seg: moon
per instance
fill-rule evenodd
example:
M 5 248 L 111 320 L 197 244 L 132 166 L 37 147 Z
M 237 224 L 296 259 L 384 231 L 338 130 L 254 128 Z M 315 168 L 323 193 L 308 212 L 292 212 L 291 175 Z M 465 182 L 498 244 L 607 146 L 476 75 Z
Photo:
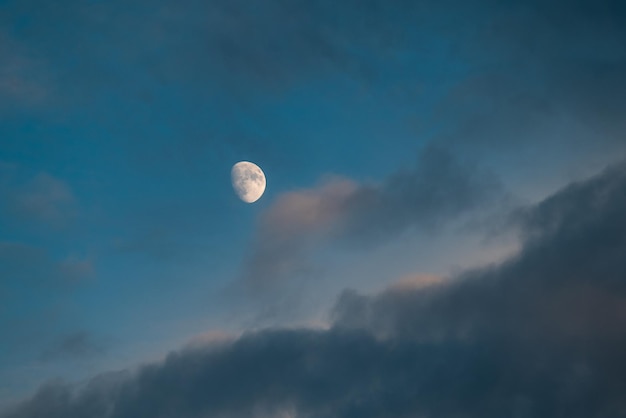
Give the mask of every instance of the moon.
M 264 193 L 266 186 L 266 179 L 264 174 L 260 167 L 251 162 L 246 161 L 242 161 L 235 164 L 231 170 L 231 181 L 235 192 L 241 200 L 247 203 L 252 203 L 257 201 Z

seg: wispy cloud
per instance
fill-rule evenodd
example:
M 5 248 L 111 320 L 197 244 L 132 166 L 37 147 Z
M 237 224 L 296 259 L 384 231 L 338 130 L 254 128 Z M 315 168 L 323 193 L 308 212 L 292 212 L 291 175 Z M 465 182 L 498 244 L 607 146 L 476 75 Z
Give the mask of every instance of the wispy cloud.
M 82 360 L 105 354 L 106 350 L 105 345 L 96 340 L 93 335 L 85 331 L 79 331 L 66 335 L 59 339 L 42 353 L 41 359 L 45 362 L 64 361 L 71 361 Z
M 29 53 L 17 40 L 12 38 L 2 26 L 0 26 L 0 109 L 6 110 L 21 106 L 33 106 L 42 104 L 49 94 L 51 87 L 48 82 L 44 81 L 46 77 L 41 70 L 42 64 Z
M 10 216 L 19 221 L 41 223 L 57 227 L 63 227 L 78 214 L 78 202 L 73 192 L 68 184 L 62 180 L 44 172 L 34 175 L 29 175 L 17 165 L 11 165 L 6 162 L 4 170 L 0 169 L 0 195 L 3 199 L 0 210 L 4 209 L 5 216 Z
M 13 283 L 22 285 L 26 283 L 35 288 L 42 287 L 56 288 L 74 285 L 92 277 L 95 273 L 92 261 L 84 258 L 69 257 L 62 259 L 56 259 L 49 255 L 47 251 L 36 247 L 16 242 L 0 241 L 0 285 L 11 287 Z
M 286 277 L 290 277 L 307 268 L 308 255 L 322 243 L 354 248 L 378 245 L 403 232 L 410 230 L 428 234 L 450 222 L 479 208 L 486 209 L 504 197 L 504 190 L 495 177 L 489 173 L 471 165 L 460 161 L 448 152 L 441 149 L 429 147 L 422 152 L 413 168 L 397 172 L 379 183 L 360 184 L 345 178 L 331 178 L 314 188 L 289 192 L 279 196 L 269 209 L 261 216 L 248 258 L 244 261 L 243 280 L 254 286 L 278 282 Z
M 74 214 L 76 200 L 72 192 L 66 183 L 46 173 L 42 173 L 34 178 L 24 186 L 22 190 L 16 193 L 13 204 L 13 208 L 19 216 L 29 217 L 38 220 L 46 222 L 60 222 L 65 220 Z

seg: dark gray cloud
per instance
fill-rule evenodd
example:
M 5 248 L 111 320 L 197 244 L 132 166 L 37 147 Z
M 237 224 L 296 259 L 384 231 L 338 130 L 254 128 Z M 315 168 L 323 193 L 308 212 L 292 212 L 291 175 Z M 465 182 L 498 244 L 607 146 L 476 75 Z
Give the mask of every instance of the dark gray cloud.
M 623 58 L 625 32 L 622 24 L 626 11 L 621 3 L 610 0 L 592 2 L 588 0 L 544 2 L 530 1 L 523 5 L 510 1 L 483 0 L 469 4 L 455 0 L 437 2 L 391 1 L 377 0 L 336 2 L 327 0 L 299 1 L 187 0 L 175 3 L 163 0 L 147 3 L 140 1 L 127 2 L 87 3 L 72 0 L 62 7 L 35 0 L 29 0 L 12 5 L 14 13 L 4 18 L 4 26 L 10 26 L 10 18 L 27 14 L 39 26 L 18 31 L 42 60 L 56 64 L 50 70 L 56 80 L 71 88 L 124 86 L 139 94 L 146 100 L 156 93 L 146 81 L 125 71 L 135 69 L 163 83 L 195 83 L 209 75 L 236 89 L 242 82 L 245 87 L 290 87 L 296 81 L 342 72 L 370 81 L 386 76 L 378 73 L 382 64 L 400 67 L 405 64 L 396 53 L 407 51 L 430 58 L 428 49 L 434 35 L 445 53 L 482 66 L 483 70 L 528 75 L 534 69 L 540 78 L 554 71 L 553 63 L 592 64 L 615 62 Z M 79 38 L 58 30 L 51 21 L 63 21 L 85 35 Z M 593 67 L 559 66 L 559 71 L 593 73 Z M 75 57 L 82 57 L 80 64 L 71 69 Z M 110 61 L 123 63 L 122 67 L 111 68 Z M 131 40 L 125 33 L 135 33 Z
M 429 232 L 435 230 L 450 220 L 469 211 L 486 208 L 498 198 L 504 197 L 504 189 L 494 174 L 461 160 L 449 151 L 440 148 L 429 146 L 420 153 L 415 167 L 399 171 L 386 178 L 381 184 L 371 185 L 365 184 L 354 190 L 341 206 L 343 222 L 335 233 L 341 237 L 357 243 L 378 242 L 411 227 Z
M 595 178 L 569 186 L 521 215 L 526 237 L 521 253 L 499 266 L 468 272 L 451 281 L 412 288 L 403 285 L 370 297 L 346 291 L 340 298 L 334 312 L 334 323 L 329 330 L 268 330 L 245 334 L 241 338 L 204 347 L 197 346 L 169 354 L 165 362 L 144 366 L 131 375 L 103 376 L 79 390 L 58 382 L 46 385 L 32 398 L 4 414 L 3 418 L 60 417 L 124 418 L 142 416 L 192 418 L 207 417 L 390 417 L 430 416 L 451 417 L 615 417 L 624 415 L 626 327 L 626 257 L 626 163 L 611 167 Z
M 365 2 L 291 1 L 166 1 L 65 2 L 63 7 L 33 0 L 12 3 L 12 8 L 0 24 L 9 27 L 27 14 L 30 24 L 14 30 L 39 63 L 33 71 L 43 73 L 32 77 L 60 86 L 53 92 L 55 109 L 92 107 L 85 117 L 112 135 L 162 137 L 164 129 L 156 129 L 150 134 L 136 122 L 140 117 L 155 125 L 166 124 L 178 137 L 167 146 L 152 140 L 151 145 L 125 148 L 142 165 L 154 166 L 156 171 L 168 170 L 165 160 L 178 170 L 206 165 L 207 156 L 225 152 L 230 159 L 243 154 L 287 164 L 296 153 L 278 142 L 290 142 L 293 134 L 284 132 L 280 122 L 266 129 L 262 104 L 255 110 L 254 97 L 259 91 L 283 92 L 294 86 L 341 76 L 345 86 L 353 86 L 343 75 L 364 80 L 363 84 L 388 109 L 387 87 L 405 94 L 421 85 L 420 92 L 403 103 L 403 113 L 415 105 L 421 137 L 428 138 L 436 130 L 439 139 L 480 155 L 533 144 L 534 157 L 540 145 L 542 155 L 552 154 L 548 144 L 567 144 L 566 152 L 586 152 L 589 147 L 598 152 L 623 143 L 624 120 L 619 110 L 626 104 L 624 6 L 616 1 L 520 2 L 485 0 L 470 3 L 453 0 L 430 2 L 370 0 Z M 124 97 L 132 108 L 147 109 L 146 114 L 99 107 L 112 91 Z M 162 106 L 162 102 L 171 103 L 171 92 L 192 93 L 173 105 L 179 113 Z M 58 29 L 71 26 L 80 37 Z M 246 119 L 253 121 L 254 129 L 244 127 Z M 341 97 L 355 93 L 347 87 Z M 219 105 L 212 105 L 205 97 L 212 97 Z M 428 76 L 422 77 L 422 65 Z
M 365 51 L 377 50 L 392 44 L 383 39 L 402 39 L 401 35 L 390 34 L 405 31 L 401 26 L 392 24 L 392 18 L 403 17 L 398 7 L 389 7 L 383 2 L 337 4 L 329 1 L 235 1 L 213 0 L 209 2 L 188 0 L 175 3 L 162 0 L 150 3 L 137 2 L 86 3 L 72 0 L 61 7 L 33 0 L 12 5 L 15 17 L 28 13 L 31 21 L 41 23 L 36 29 L 23 30 L 22 36 L 33 43 L 40 59 L 54 64 L 43 69 L 56 82 L 68 87 L 73 95 L 82 96 L 80 88 L 129 87 L 136 96 L 148 101 L 154 92 L 150 82 L 186 84 L 206 80 L 207 73 L 236 90 L 242 81 L 246 87 L 281 89 L 304 77 L 345 70 L 356 77 L 367 77 L 371 71 L 363 57 Z M 76 37 L 58 30 L 50 21 L 61 21 L 73 27 L 84 36 Z M 137 75 L 125 73 L 128 68 L 140 69 L 151 79 L 133 87 Z M 129 67 L 112 69 L 110 61 L 125 63 Z M 353 16 L 356 12 L 361 19 L 338 19 L 337 16 Z M 0 24 L 11 25 L 10 19 L 0 19 Z M 72 68 L 76 57 L 81 57 L 80 64 Z M 130 40 L 125 33 L 134 33 Z
M 480 70 L 472 71 L 449 91 L 447 97 L 436 106 L 432 122 L 441 128 L 441 140 L 472 151 L 485 152 L 485 144 L 493 151 L 507 150 L 511 159 L 511 149 L 532 147 L 531 159 L 539 154 L 552 155 L 559 150 L 568 154 L 598 152 L 617 148 L 623 152 L 625 122 L 619 110 L 626 106 L 626 31 L 623 23 L 626 19 L 626 8 L 623 2 L 608 0 L 593 2 L 587 0 L 542 2 L 533 0 L 524 2 L 493 2 L 491 12 L 483 14 L 470 34 L 459 45 L 458 53 L 472 66 L 476 65 Z
M 622 255 L 626 241 L 626 224 L 623 214 L 626 204 L 626 163 L 608 168 L 603 174 L 584 182 L 573 184 L 534 207 L 521 212 L 518 219 L 526 242 L 520 254 L 496 268 L 463 273 L 450 283 L 414 293 L 391 291 L 373 298 L 363 297 L 347 291 L 336 309 L 336 324 L 350 328 L 365 328 L 374 334 L 384 337 L 410 335 L 424 341 L 459 339 L 479 340 L 505 337 L 523 343 L 551 342 L 562 344 L 568 341 L 577 344 L 616 341 L 623 340 L 626 321 L 626 287 L 624 283 L 626 263 Z
M 396 172 L 381 182 L 360 184 L 344 178 L 332 178 L 317 187 L 289 192 L 279 196 L 272 206 L 262 215 L 248 257 L 244 262 L 243 280 L 253 285 L 265 285 L 308 270 L 308 255 L 322 243 L 353 247 L 379 245 L 407 230 L 416 230 L 422 233 L 432 233 L 447 223 L 480 209 L 488 211 L 491 205 L 504 202 L 505 193 L 502 186 L 492 174 L 459 159 L 449 152 L 439 148 L 427 147 L 419 155 L 414 167 Z

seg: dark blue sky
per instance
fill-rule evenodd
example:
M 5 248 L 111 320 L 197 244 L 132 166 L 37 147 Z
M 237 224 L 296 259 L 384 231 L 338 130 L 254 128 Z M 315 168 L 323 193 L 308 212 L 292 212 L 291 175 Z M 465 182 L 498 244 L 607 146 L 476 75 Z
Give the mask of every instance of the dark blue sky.
M 30 395 L 43 383 L 57 378 L 76 385 L 108 370 L 122 370 L 156 360 L 192 341 L 196 345 L 274 326 L 316 333 L 344 322 L 331 313 L 345 306 L 344 288 L 385 299 L 385 292 L 462 280 L 468 269 L 517 259 L 530 252 L 523 213 L 544 213 L 540 202 L 574 182 L 584 180 L 626 157 L 626 11 L 620 1 L 425 1 L 141 0 L 0 1 L 0 408 Z M 256 162 L 267 174 L 267 192 L 258 202 L 248 206 L 236 198 L 230 183 L 230 167 L 240 159 Z M 353 416 L 301 406 L 304 416 Z M 118 416 L 170 416 L 133 414 L 130 406 Z M 552 245 L 562 245 L 558 238 L 543 238 Z M 515 274 L 507 270 L 501 274 L 511 281 Z

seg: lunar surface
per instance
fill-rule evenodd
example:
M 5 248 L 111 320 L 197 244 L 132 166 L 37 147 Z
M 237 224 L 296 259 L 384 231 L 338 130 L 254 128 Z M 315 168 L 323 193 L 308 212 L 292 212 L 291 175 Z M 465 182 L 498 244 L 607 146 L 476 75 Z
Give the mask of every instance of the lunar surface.
M 233 187 L 236 193 L 241 200 L 247 203 L 252 203 L 258 200 L 264 193 L 266 186 L 266 179 L 264 174 L 260 167 L 253 163 L 245 161 L 242 161 L 235 164 L 231 170 L 231 178 Z

